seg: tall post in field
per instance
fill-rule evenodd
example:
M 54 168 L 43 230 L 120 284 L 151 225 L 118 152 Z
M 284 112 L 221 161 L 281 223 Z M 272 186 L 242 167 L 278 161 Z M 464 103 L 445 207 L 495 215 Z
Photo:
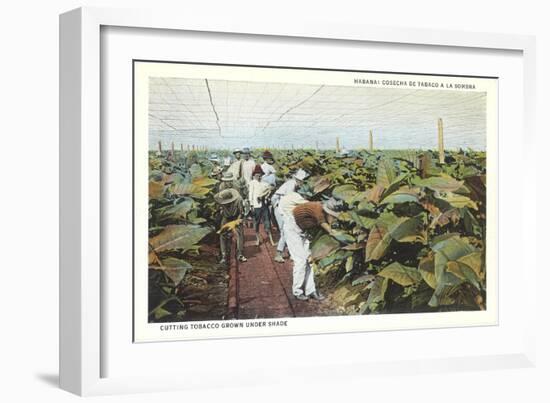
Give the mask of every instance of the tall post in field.
M 439 118 L 438 121 L 438 145 L 439 161 L 442 165 L 445 162 L 444 147 L 443 122 L 441 118 Z
M 160 140 L 158 142 L 158 147 L 159 153 L 163 154 L 162 153 L 162 144 Z
M 373 134 L 371 129 L 369 132 L 369 151 L 372 152 L 373 152 Z
M 340 143 L 338 135 L 336 138 L 336 152 L 339 153 L 340 151 Z

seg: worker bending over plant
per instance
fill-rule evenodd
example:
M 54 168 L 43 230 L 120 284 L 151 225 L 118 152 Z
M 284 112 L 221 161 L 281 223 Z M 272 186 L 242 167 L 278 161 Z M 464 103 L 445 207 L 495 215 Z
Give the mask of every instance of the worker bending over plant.
M 298 193 L 293 191 L 288 193 L 281 198 L 279 205 L 283 218 L 283 231 L 293 264 L 293 295 L 300 300 L 306 300 L 310 298 L 317 300 L 322 300 L 326 298 L 317 291 L 314 279 L 314 274 L 311 265 L 311 258 L 310 241 L 306 231 L 321 226 L 329 235 L 333 232 L 330 225 L 339 214 L 336 210 L 341 207 L 334 199 L 330 199 L 326 202 L 309 202 Z
M 279 204 L 282 197 L 291 192 L 295 192 L 298 188 L 302 186 L 304 180 L 307 178 L 308 174 L 303 169 L 299 169 L 294 175 L 276 190 L 271 199 L 271 203 L 273 207 L 274 215 L 278 225 L 280 233 L 280 237 L 277 244 L 277 251 L 273 261 L 280 263 L 284 263 L 283 253 L 286 245 L 286 241 L 283 229 L 284 223 L 282 214 L 279 207 Z

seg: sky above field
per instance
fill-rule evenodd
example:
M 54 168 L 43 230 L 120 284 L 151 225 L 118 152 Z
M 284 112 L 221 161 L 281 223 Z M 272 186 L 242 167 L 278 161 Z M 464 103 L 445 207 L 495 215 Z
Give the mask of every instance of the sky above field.
M 176 147 L 191 145 L 206 146 L 210 149 L 220 149 L 241 147 L 262 148 L 334 148 L 337 136 L 341 146 L 348 149 L 367 148 L 369 130 L 373 132 L 375 149 L 437 149 L 438 117 L 443 120 L 445 149 L 471 148 L 484 151 L 486 147 L 486 94 L 482 92 L 463 92 L 444 90 L 377 88 L 215 80 L 175 78 L 151 78 L 149 82 L 149 149 L 157 149 L 159 140 L 167 149 L 173 141 Z

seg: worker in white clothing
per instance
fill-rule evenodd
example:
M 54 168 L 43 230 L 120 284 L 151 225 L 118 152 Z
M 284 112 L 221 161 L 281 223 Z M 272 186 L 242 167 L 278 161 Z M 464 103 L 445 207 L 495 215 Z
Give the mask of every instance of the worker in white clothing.
M 242 149 L 243 158 L 242 167 L 242 176 L 246 183 L 247 184 L 249 184 L 252 179 L 253 172 L 256 166 L 255 160 L 251 158 L 251 153 L 249 148 L 246 147 Z
M 256 165 L 253 171 L 253 178 L 249 184 L 248 193 L 252 214 L 253 212 L 254 227 L 256 235 L 256 246 L 259 246 L 261 241 L 259 230 L 260 223 L 262 223 L 272 245 L 275 245 L 271 230 L 271 224 L 268 209 L 268 198 L 273 188 L 265 182 L 260 181 L 263 174 L 263 172 L 260 165 Z
M 328 234 L 332 233 L 331 224 L 335 217 L 338 217 L 339 213 L 333 209 L 333 198 L 326 203 L 316 202 L 309 202 L 296 192 L 290 192 L 281 199 L 279 206 L 282 213 L 284 222 L 283 229 L 293 264 L 293 280 L 292 291 L 296 299 L 301 300 L 308 300 L 309 298 L 322 301 L 325 297 L 318 292 L 315 285 L 314 274 L 310 262 L 310 242 L 304 231 L 316 227 L 321 226 Z
M 238 180 L 242 178 L 242 166 L 244 161 L 241 159 L 242 153 L 241 149 L 240 148 L 236 148 L 233 152 L 235 159 L 227 169 L 227 172 L 229 172 L 233 173 L 235 180 Z
M 274 215 L 278 225 L 280 233 L 280 237 L 278 241 L 276 254 L 275 255 L 274 260 L 279 263 L 284 263 L 284 259 L 283 254 L 286 243 L 283 229 L 284 223 L 282 215 L 279 206 L 280 199 L 288 193 L 290 192 L 294 192 L 303 185 L 303 181 L 309 176 L 303 169 L 299 169 L 293 176 L 292 178 L 288 180 L 276 190 L 271 199 L 271 203 L 274 211 Z

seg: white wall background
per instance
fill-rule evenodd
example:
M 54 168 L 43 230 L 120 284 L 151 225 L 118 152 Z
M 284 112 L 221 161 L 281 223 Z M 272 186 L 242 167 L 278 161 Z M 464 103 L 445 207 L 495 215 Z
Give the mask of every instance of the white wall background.
M 0 29 L 0 45 L 1 158 L 3 185 L 1 201 L 2 256 L 0 284 L 1 333 L 0 344 L 0 400 L 7 402 L 32 401 L 62 402 L 76 401 L 76 397 L 57 389 L 58 279 L 58 14 L 81 5 L 120 7 L 184 7 L 184 12 L 230 16 L 235 13 L 256 17 L 278 19 L 283 24 L 290 19 L 300 20 L 305 16 L 357 23 L 529 34 L 537 35 L 538 94 L 537 99 L 539 155 L 534 155 L 531 167 L 521 167 L 529 175 L 538 171 L 540 214 L 538 242 L 540 278 L 525 286 L 539 289 L 541 323 L 538 340 L 539 367 L 535 369 L 388 378 L 363 379 L 351 378 L 349 383 L 304 385 L 303 389 L 276 387 L 251 390 L 224 390 L 94 398 L 101 401 L 148 402 L 164 400 L 193 401 L 278 401 L 293 402 L 301 400 L 342 401 L 360 400 L 472 402 L 502 399 L 534 402 L 547 401 L 550 394 L 546 387 L 550 374 L 548 297 L 540 298 L 545 289 L 548 268 L 542 252 L 544 228 L 548 221 L 543 202 L 547 193 L 546 167 L 549 128 L 546 118 L 549 108 L 550 32 L 546 2 L 531 0 L 509 2 L 469 0 L 449 3 L 440 1 L 332 1 L 325 5 L 320 2 L 278 1 L 167 1 L 121 0 L 115 1 L 21 0 L 2 4 Z

